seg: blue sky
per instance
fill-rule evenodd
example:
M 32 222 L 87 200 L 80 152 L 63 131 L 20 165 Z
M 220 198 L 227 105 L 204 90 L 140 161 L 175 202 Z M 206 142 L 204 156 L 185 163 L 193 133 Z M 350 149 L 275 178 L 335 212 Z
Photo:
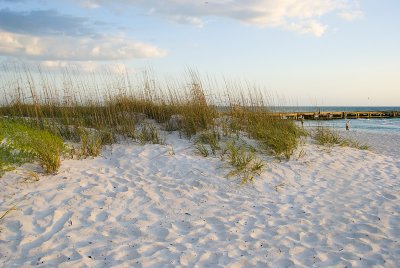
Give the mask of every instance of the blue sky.
M 277 95 L 291 105 L 347 105 L 400 106 L 400 16 L 400 1 L 396 0 L 212 0 L 199 1 L 179 0 L 56 0 L 0 0 L 0 61 L 6 63 L 16 59 L 43 65 L 49 68 L 58 68 L 73 64 L 83 71 L 91 72 L 106 67 L 112 69 L 124 69 L 134 72 L 151 66 L 159 75 L 181 75 L 189 67 L 211 76 L 248 81 L 257 85 L 271 95 Z

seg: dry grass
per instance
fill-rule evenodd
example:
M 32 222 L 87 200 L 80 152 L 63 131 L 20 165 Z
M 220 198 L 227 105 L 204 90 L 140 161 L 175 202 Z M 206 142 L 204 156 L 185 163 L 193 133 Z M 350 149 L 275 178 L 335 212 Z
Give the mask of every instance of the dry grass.
M 301 132 L 292 121 L 277 118 L 268 110 L 262 94 L 249 87 L 245 88 L 238 84 L 231 85 L 226 83 L 224 97 L 212 93 L 208 88 L 216 87 L 210 79 L 201 79 L 197 72 L 189 70 L 182 82 L 168 81 L 161 83 L 147 72 L 136 80 L 125 74 L 118 76 L 103 74 L 82 75 L 73 70 L 65 69 L 62 76 L 41 70 L 15 66 L 4 66 L 0 79 L 3 83 L 3 96 L 0 100 L 0 116 L 18 119 L 31 128 L 43 131 L 59 145 L 58 136 L 65 141 L 79 142 L 82 146 L 74 151 L 81 157 L 99 155 L 102 145 L 115 142 L 119 138 L 132 138 L 145 143 L 164 143 L 157 128 L 145 124 L 145 120 L 152 120 L 167 131 L 179 131 L 180 135 L 189 138 L 200 133 L 201 143 L 210 147 L 211 153 L 215 154 L 219 147 L 218 142 L 221 137 L 237 137 L 242 134 L 257 139 L 266 151 L 278 157 L 289 159 L 297 145 Z M 51 173 L 60 165 L 54 158 L 54 165 L 43 164 Z M 202 145 L 197 145 L 203 155 L 210 152 Z
M 9 209 L 2 214 L 0 216 L 0 220 L 2 220 L 7 215 L 13 211 L 17 209 L 16 205 L 15 205 Z

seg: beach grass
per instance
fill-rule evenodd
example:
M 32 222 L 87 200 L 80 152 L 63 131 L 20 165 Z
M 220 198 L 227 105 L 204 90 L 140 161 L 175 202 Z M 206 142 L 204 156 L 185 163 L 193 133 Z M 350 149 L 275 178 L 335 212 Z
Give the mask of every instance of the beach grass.
M 358 149 L 363 150 L 368 150 L 369 146 L 366 144 L 362 144 L 359 142 L 350 138 L 346 138 L 341 135 L 336 131 L 326 127 L 320 126 L 318 126 L 315 130 L 313 135 L 312 135 L 317 144 L 331 148 L 336 145 L 338 146 L 349 147 Z
M 151 144 L 164 144 L 165 140 L 161 135 L 156 126 L 152 124 L 144 123 L 146 124 L 143 124 L 140 130 L 137 135 L 140 142 L 142 144 L 150 143 Z
M 6 172 L 15 169 L 15 167 L 19 166 L 26 162 L 32 161 L 29 157 L 29 156 L 19 152 L 14 151 L 13 149 L 3 143 L 0 147 L 0 177 Z
M 46 173 L 53 173 L 57 171 L 60 165 L 61 157 L 64 150 L 64 143 L 61 137 L 57 136 L 46 130 L 36 128 L 30 126 L 22 120 L 18 121 L 0 119 L 0 126 L 1 130 L 0 139 L 2 140 L 3 156 L 12 156 L 11 158 L 5 159 L 4 163 L 11 162 L 9 165 L 13 165 L 27 161 L 37 161 Z
M 234 168 L 227 176 L 240 176 L 242 184 L 248 183 L 253 181 L 255 177 L 260 175 L 264 166 L 263 161 L 256 156 L 256 150 L 247 144 L 245 143 L 241 143 L 236 140 L 230 140 L 226 145 L 226 151 L 228 156 L 228 160 L 229 164 Z
M 196 138 L 196 142 L 198 149 L 202 155 L 204 155 L 201 151 L 205 152 L 204 151 L 205 147 L 204 144 L 208 144 L 213 155 L 216 155 L 218 149 L 219 151 L 220 147 L 220 144 L 219 146 L 220 140 L 220 135 L 218 131 L 219 130 L 212 129 L 214 130 L 210 130 L 199 133 L 199 134 Z
M 72 146 L 72 150 L 68 150 L 70 155 L 80 158 L 99 155 L 103 145 L 113 143 L 120 139 L 133 139 L 141 143 L 163 144 L 165 141 L 160 131 L 178 131 L 181 137 L 195 138 L 196 149 L 202 156 L 215 155 L 220 148 L 221 137 L 230 138 L 245 135 L 258 141 L 264 152 L 280 158 L 289 159 L 298 145 L 299 139 L 303 134 L 293 121 L 276 117 L 269 109 L 262 94 L 258 91 L 253 91 L 234 84 L 231 89 L 226 83 L 224 97 L 211 92 L 206 85 L 210 84 L 209 79 L 202 79 L 196 71 L 189 70 L 181 83 L 171 80 L 160 83 L 146 71 L 135 84 L 127 75 L 117 77 L 101 74 L 86 77 L 69 70 L 58 80 L 42 70 L 33 75 L 29 68 L 4 68 L 2 81 L 6 81 L 0 106 L 1 123 L 7 125 L 6 131 L 1 130 L 3 136 L 1 140 L 6 140 L 6 146 L 1 151 L 4 169 L 10 168 L 10 148 L 17 148 L 21 154 L 26 154 L 30 160 L 38 161 L 47 173 L 53 173 L 58 169 L 65 142 L 79 143 L 79 146 Z M 245 160 L 253 157 L 253 151 L 245 155 L 241 147 L 239 151 L 243 158 L 235 160 L 233 148 L 230 148 L 231 164 L 239 170 L 254 168 L 244 167 Z M 16 163 L 26 159 L 22 155 L 16 155 L 12 161 Z M 12 72 L 13 76 L 6 76 Z

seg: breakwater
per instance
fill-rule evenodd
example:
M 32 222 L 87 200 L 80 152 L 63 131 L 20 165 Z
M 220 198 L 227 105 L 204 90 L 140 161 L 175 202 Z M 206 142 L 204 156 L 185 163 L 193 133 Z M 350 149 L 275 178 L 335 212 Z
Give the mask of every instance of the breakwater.
M 298 120 L 302 119 L 309 120 L 322 120 L 345 119 L 355 119 L 362 118 L 366 119 L 373 118 L 400 118 L 400 110 L 395 111 L 332 111 L 328 111 L 320 112 L 322 111 L 312 112 L 278 112 L 274 113 L 275 116 L 286 119 L 293 119 Z

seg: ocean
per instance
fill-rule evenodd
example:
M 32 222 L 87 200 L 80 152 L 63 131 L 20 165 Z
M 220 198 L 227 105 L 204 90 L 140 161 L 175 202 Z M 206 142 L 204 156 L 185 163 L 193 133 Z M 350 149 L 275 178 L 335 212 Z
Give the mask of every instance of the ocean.
M 400 117 L 395 118 L 390 118 L 352 119 L 322 120 L 307 120 L 303 123 L 305 127 L 315 127 L 320 125 L 337 129 L 345 129 L 345 124 L 347 120 L 350 120 L 350 129 L 351 131 L 375 133 L 400 134 Z M 400 111 L 400 107 L 398 106 L 373 107 L 363 106 L 323 106 L 319 107 L 303 106 L 284 106 L 282 107 L 274 107 L 274 111 L 291 112 L 319 112 L 317 111 L 326 112 L 334 112 L 341 111 L 345 112 L 356 111 Z
M 271 108 L 273 111 L 282 112 L 336 112 L 340 112 L 340 111 L 344 112 L 357 111 L 361 112 L 366 111 L 372 111 L 370 112 L 377 111 L 400 111 L 400 106 L 275 106 Z
M 400 118 L 386 118 L 382 119 L 349 119 L 350 123 L 350 130 L 353 131 L 369 132 L 374 133 L 389 133 L 387 134 L 393 133 L 400 134 Z M 345 119 L 340 119 L 336 120 L 307 120 L 303 123 L 305 127 L 312 127 L 323 126 L 332 128 L 337 129 L 345 129 L 345 123 L 348 121 Z

